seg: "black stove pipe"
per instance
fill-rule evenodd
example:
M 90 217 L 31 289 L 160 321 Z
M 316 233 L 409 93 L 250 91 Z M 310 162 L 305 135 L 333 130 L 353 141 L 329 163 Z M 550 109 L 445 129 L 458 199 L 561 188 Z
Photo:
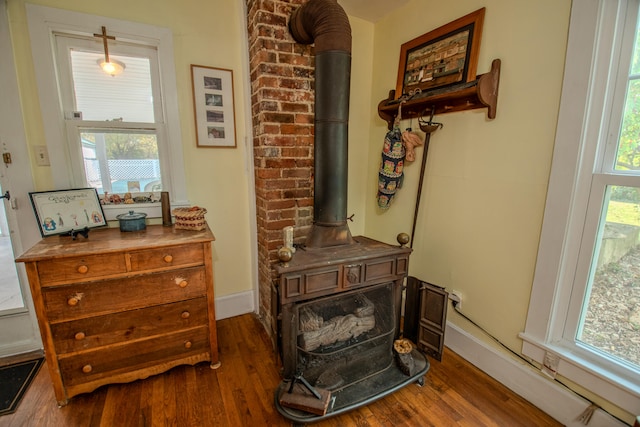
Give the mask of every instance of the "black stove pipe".
M 306 247 L 313 248 L 335 246 L 354 243 L 347 224 L 348 137 L 348 123 L 350 88 L 351 52 L 351 30 L 347 15 L 336 0 L 310 0 L 293 12 L 289 24 L 290 31 L 296 41 L 303 44 L 315 43 L 315 131 L 314 154 L 314 222 L 306 241 Z

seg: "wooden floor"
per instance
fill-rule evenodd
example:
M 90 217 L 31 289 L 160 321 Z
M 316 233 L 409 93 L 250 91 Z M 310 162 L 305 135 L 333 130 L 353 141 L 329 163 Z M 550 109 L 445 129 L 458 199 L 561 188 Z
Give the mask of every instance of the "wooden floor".
M 66 407 L 57 408 L 46 365 L 42 367 L 15 413 L 0 417 L 0 426 L 30 427 L 121 426 L 198 426 L 287 426 L 291 424 L 278 413 L 273 402 L 273 393 L 280 381 L 269 338 L 258 320 L 251 314 L 218 321 L 221 368 L 212 371 L 207 363 L 178 367 L 164 374 L 127 384 L 105 386 L 89 394 L 74 397 Z M 561 425 L 450 351 L 445 351 L 442 363 L 433 360 L 423 388 L 412 384 L 367 406 L 318 423 L 312 426 L 421 426 L 501 426 L 557 426 Z

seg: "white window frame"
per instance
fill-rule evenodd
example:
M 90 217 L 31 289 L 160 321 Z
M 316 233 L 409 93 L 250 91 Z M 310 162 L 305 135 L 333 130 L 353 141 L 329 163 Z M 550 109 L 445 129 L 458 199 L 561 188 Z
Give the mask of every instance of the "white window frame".
M 166 141 L 166 152 L 161 152 L 163 191 L 169 191 L 172 206 L 188 206 L 184 165 L 173 48 L 173 38 L 171 30 L 160 27 L 41 6 L 26 4 L 27 16 L 34 65 L 46 141 L 50 160 L 54 189 L 77 188 L 82 185 L 78 181 L 77 170 L 72 159 L 76 153 L 71 153 L 67 140 L 67 130 L 58 87 L 55 57 L 55 42 L 54 33 L 87 34 L 97 33 L 102 26 L 106 26 L 110 34 L 121 40 L 151 45 L 157 48 L 160 73 L 160 83 L 163 102 L 163 112 Z M 113 220 L 119 213 L 125 213 L 134 208 L 138 212 L 146 212 L 149 218 L 161 217 L 160 203 L 132 205 L 104 205 L 106 219 Z
M 637 18 L 638 0 L 583 0 L 572 3 L 571 17 L 562 94 L 547 200 L 530 303 L 525 330 L 522 334 L 524 355 L 542 364 L 548 352 L 559 357 L 557 373 L 623 409 L 634 414 L 640 406 L 640 383 L 637 376 L 606 362 L 606 358 L 595 358 L 567 338 L 576 331 L 581 305 L 577 303 L 585 292 L 589 267 L 584 265 L 585 259 L 590 260 L 603 199 L 589 201 L 591 185 L 604 187 L 601 177 L 608 172 L 603 169 L 603 159 L 611 154 L 600 141 L 617 144 L 617 132 L 624 96 L 620 91 L 625 89 L 629 63 L 622 60 L 621 52 L 630 47 L 620 45 L 623 35 L 625 17 Z M 623 77 L 625 84 L 614 89 L 613 82 Z M 617 185 L 631 184 L 623 178 L 618 180 Z M 580 257 L 581 249 L 586 256 Z
M 58 34 L 56 38 L 58 81 L 60 89 L 60 95 L 64 116 L 68 148 L 71 160 L 71 165 L 74 182 L 79 183 L 85 181 L 84 159 L 80 137 L 81 129 L 102 130 L 121 130 L 125 133 L 129 131 L 149 131 L 156 135 L 159 155 L 160 169 L 163 175 L 168 174 L 168 164 L 165 160 L 170 157 L 166 140 L 163 114 L 162 92 L 160 87 L 159 70 L 155 48 L 153 55 L 149 55 L 150 49 L 138 46 L 123 46 L 116 49 L 111 45 L 109 49 L 111 56 L 123 55 L 122 51 L 134 56 L 145 57 L 149 60 L 153 99 L 153 106 L 154 122 L 145 123 L 139 123 L 128 121 L 123 122 L 86 120 L 74 118 L 72 112 L 75 111 L 74 84 L 69 51 L 73 48 L 90 52 L 94 52 L 96 40 L 79 39 L 67 34 Z M 101 39 L 97 43 L 102 47 Z M 98 69 L 96 65 L 96 72 L 103 72 Z

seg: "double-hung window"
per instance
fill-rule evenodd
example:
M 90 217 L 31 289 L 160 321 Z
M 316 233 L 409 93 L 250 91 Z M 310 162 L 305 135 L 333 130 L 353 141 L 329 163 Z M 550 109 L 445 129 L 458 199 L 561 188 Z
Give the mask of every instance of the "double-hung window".
M 530 307 L 523 339 L 523 353 L 537 361 L 553 365 L 552 370 L 631 413 L 640 408 L 640 55 L 639 0 L 599 0 L 591 2 L 573 2 L 562 98 L 546 207 Z
M 117 203 L 128 192 L 135 201 L 158 200 L 160 191 L 169 191 L 173 205 L 186 203 L 183 166 L 171 32 L 167 29 L 27 4 L 34 61 L 45 130 L 46 146 L 50 156 L 55 188 L 93 187 Z M 113 219 L 118 212 L 132 208 L 117 204 L 105 205 L 106 218 Z M 101 66 L 108 56 L 111 63 L 117 64 L 118 71 L 106 72 Z M 153 215 L 159 207 L 146 204 L 137 208 Z
M 156 49 L 152 46 L 125 44 L 113 41 L 109 45 L 110 61 L 123 67 L 119 74 L 108 74 L 99 65 L 104 59 L 103 42 L 94 36 L 82 38 L 65 34 L 54 33 L 57 48 L 56 55 L 67 140 L 74 170 L 75 180 L 97 189 L 99 193 L 113 193 L 117 194 L 162 191 L 162 169 L 160 159 L 168 155 L 160 151 L 166 147 L 163 116 Z

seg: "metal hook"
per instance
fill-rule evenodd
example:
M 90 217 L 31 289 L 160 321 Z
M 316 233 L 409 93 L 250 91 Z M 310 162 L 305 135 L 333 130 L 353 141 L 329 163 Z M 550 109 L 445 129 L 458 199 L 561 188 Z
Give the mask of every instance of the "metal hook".
M 420 128 L 423 132 L 427 133 L 431 133 L 435 131 L 440 128 L 443 128 L 443 124 L 438 122 L 433 122 L 433 118 L 435 114 L 435 106 L 431 107 L 430 117 L 428 121 L 426 121 L 420 116 L 418 120 Z M 427 112 L 426 108 L 423 114 Z

